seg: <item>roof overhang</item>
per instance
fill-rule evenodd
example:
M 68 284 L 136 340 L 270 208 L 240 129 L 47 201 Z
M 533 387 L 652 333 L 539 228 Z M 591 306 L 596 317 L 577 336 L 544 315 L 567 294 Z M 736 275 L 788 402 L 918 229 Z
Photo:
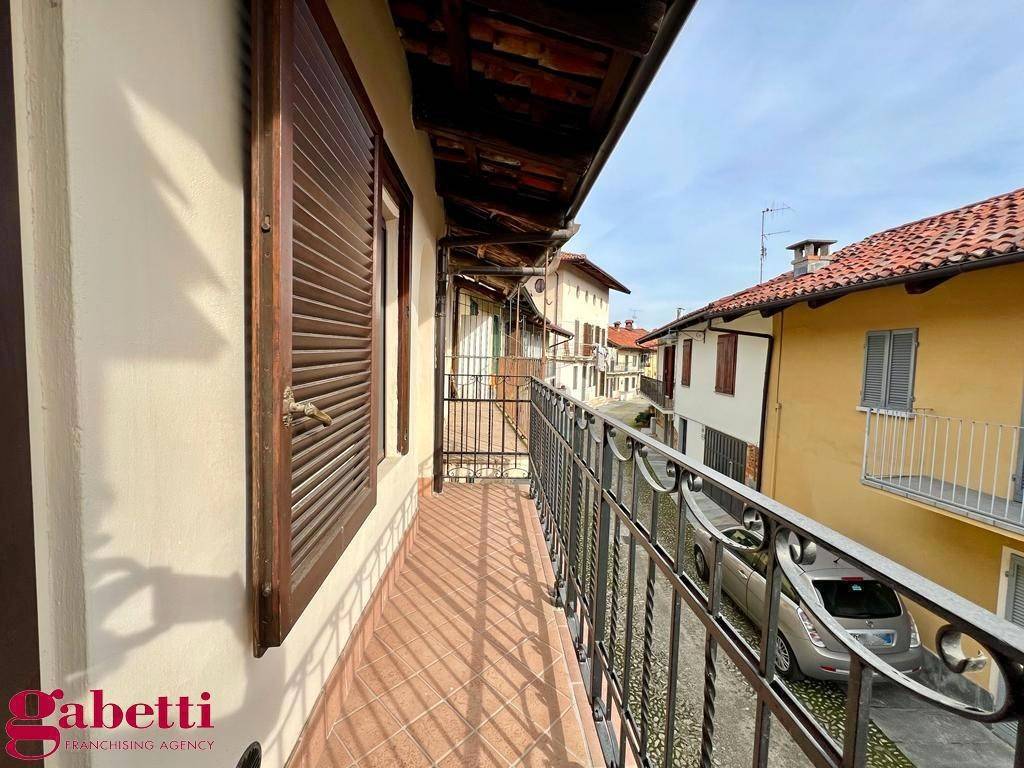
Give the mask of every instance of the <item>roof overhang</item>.
M 610 289 L 627 294 L 631 293 L 630 289 L 592 261 L 583 254 L 572 254 L 566 253 L 561 255 L 558 265 L 576 268 L 596 282 Z
M 717 308 L 711 305 L 686 315 L 660 327 L 640 339 L 641 342 L 652 341 L 704 321 L 721 318 L 730 321 L 757 311 L 763 317 L 769 317 L 794 305 L 806 303 L 812 308 L 821 307 L 848 294 L 896 285 L 904 285 L 909 294 L 922 293 L 953 277 L 963 273 L 1024 262 L 1024 250 L 1014 252 L 967 261 L 963 261 L 843 286 L 770 301 L 753 303 L 740 307 Z
M 500 265 L 537 265 L 548 251 L 542 233 L 564 230 L 575 216 L 694 5 L 696 0 L 635 0 L 629 3 L 527 0 L 390 0 L 392 14 L 406 51 L 412 83 L 414 124 L 429 135 L 435 160 L 437 192 L 443 197 L 452 238 L 496 235 L 507 241 L 457 247 L 452 255 Z M 530 233 L 541 242 L 507 242 L 509 233 Z

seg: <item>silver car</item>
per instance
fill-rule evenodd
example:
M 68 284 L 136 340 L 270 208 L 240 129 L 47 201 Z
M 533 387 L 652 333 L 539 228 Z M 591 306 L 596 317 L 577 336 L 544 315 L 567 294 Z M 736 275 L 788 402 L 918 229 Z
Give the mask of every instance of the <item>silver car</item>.
M 899 671 L 910 672 L 918 670 L 923 662 L 923 653 L 915 621 L 893 589 L 820 548 L 815 564 L 801 567 L 803 577 L 818 596 L 819 604 L 815 609 L 828 612 L 857 639 Z M 819 626 L 787 579 L 783 584 L 779 623 L 781 641 L 776 650 L 776 669 L 782 677 L 791 681 L 806 677 L 828 680 L 845 680 L 849 673 L 849 654 L 834 636 Z M 766 587 L 767 551 L 734 554 L 726 549 L 723 553 L 723 590 L 756 625 L 761 617 Z M 694 551 L 695 567 L 700 578 L 707 580 L 713 552 L 712 538 L 698 526 L 694 526 Z M 735 525 L 720 532 L 743 547 L 757 547 L 760 543 L 759 535 Z

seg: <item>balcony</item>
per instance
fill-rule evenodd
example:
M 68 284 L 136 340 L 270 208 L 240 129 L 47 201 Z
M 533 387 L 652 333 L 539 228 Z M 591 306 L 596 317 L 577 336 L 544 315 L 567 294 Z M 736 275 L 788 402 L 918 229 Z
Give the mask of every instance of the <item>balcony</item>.
M 862 480 L 867 485 L 977 521 L 1018 532 L 1024 531 L 1024 512 L 1021 495 L 1024 428 L 1018 425 L 999 424 L 917 411 L 905 414 L 868 408 L 866 416 Z
M 521 764 L 526 765 L 589 766 L 603 764 L 575 653 L 564 622 L 550 600 L 551 568 L 536 509 L 522 485 L 477 483 L 447 485 L 443 494 L 422 498 L 412 545 L 398 573 L 378 626 L 368 641 L 345 697 L 335 699 L 325 718 L 331 724 L 322 765 L 480 766 Z
M 641 375 L 640 380 L 640 388 L 641 394 L 657 406 L 663 410 L 670 411 L 673 407 L 673 398 L 665 396 L 665 386 L 662 380 L 650 377 L 645 375 Z
M 931 765 L 935 741 L 914 738 L 915 722 L 940 726 L 952 741 L 940 747 L 965 765 L 1018 766 L 1024 756 L 992 733 L 991 722 L 1015 727 L 1024 690 L 1024 631 L 864 547 L 533 378 L 496 396 L 503 411 L 530 411 L 520 423 L 528 456 L 525 482 L 496 481 L 478 466 L 506 466 L 496 441 L 482 454 L 445 453 L 447 476 L 441 494 L 422 500 L 415 543 L 355 677 L 354 690 L 342 702 L 330 742 L 346 760 L 368 755 L 413 764 L 479 765 L 850 766 Z M 832 553 L 896 590 L 918 618 L 938 628 L 922 672 L 902 673 L 827 614 L 800 571 L 822 552 Z M 783 604 L 797 599 L 813 625 L 836 637 L 846 673 L 844 683 L 786 681 L 776 672 Z M 726 560 L 738 557 L 761 557 L 767 598 L 753 617 L 740 610 L 726 591 Z M 698 494 L 713 489 L 728 496 L 742 508 L 742 527 L 759 543 L 742 545 L 720 531 L 702 510 Z M 698 531 L 713 542 L 706 579 L 696 572 L 691 554 Z M 523 447 L 506 448 L 516 461 Z M 483 400 L 474 388 L 466 398 Z

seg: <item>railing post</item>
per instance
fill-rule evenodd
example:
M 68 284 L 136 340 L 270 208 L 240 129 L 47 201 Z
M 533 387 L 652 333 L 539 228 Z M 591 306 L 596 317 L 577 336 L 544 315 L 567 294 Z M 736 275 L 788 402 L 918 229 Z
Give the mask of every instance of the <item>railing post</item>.
M 764 530 L 768 559 L 766 571 L 767 581 L 763 611 L 761 619 L 760 665 L 759 669 L 760 675 L 769 685 L 774 678 L 781 590 L 783 576 L 777 556 L 775 539 L 778 532 L 777 526 L 766 520 L 764 524 Z M 755 726 L 754 755 L 752 765 L 756 768 L 767 768 L 769 757 L 771 711 L 766 700 L 759 695 L 756 709 Z
M 434 493 L 441 493 L 443 485 L 444 468 L 443 464 L 445 409 L 444 389 L 445 381 L 445 339 L 447 319 L 448 268 L 449 250 L 438 245 L 436 257 L 435 322 L 434 417 L 433 431 L 432 488 Z
M 580 540 L 580 523 L 583 502 L 582 483 L 582 471 L 578 463 L 582 458 L 583 439 L 587 429 L 585 418 L 583 429 L 579 427 L 579 415 L 577 408 L 570 413 L 569 424 L 571 432 L 569 462 L 570 480 L 568 518 L 568 539 L 566 555 L 566 573 L 565 602 L 566 612 L 574 615 L 577 607 L 577 593 L 576 578 L 579 574 L 578 552 Z M 579 638 L 573 637 L 574 642 L 579 646 Z
M 592 617 L 587 652 L 591 662 L 591 674 L 589 682 L 589 691 L 592 705 L 596 716 L 600 707 L 603 714 L 602 687 L 604 671 L 602 655 L 597 650 L 598 644 L 604 640 L 607 611 L 609 553 L 611 528 L 611 509 L 607 495 L 611 487 L 613 454 L 607 443 L 613 439 L 613 430 L 606 422 L 602 422 L 598 482 L 598 494 L 596 540 L 595 544 L 596 558 L 593 568 L 593 588 L 591 600 Z
M 623 728 L 635 725 L 635 715 L 631 701 L 632 661 L 634 630 L 635 594 L 635 579 L 637 555 L 637 540 L 630 529 L 628 533 L 629 538 L 626 581 L 626 608 L 624 633 L 623 668 L 621 687 L 623 705 L 622 712 Z M 641 444 L 634 444 L 631 459 L 632 467 L 631 500 L 628 512 L 631 521 L 635 522 L 639 493 L 639 474 L 638 464 L 641 459 Z M 619 764 L 626 765 L 626 752 L 628 739 L 620 737 Z
M 862 461 L 862 479 L 867 479 L 868 475 L 867 471 L 869 446 L 872 422 L 872 409 L 868 408 L 866 412 L 865 433 Z
M 551 555 L 554 564 L 555 580 L 553 595 L 557 606 L 563 606 L 562 590 L 564 586 L 566 532 L 564 528 L 566 505 L 566 450 L 560 440 L 555 439 L 556 487 L 554 494 L 556 500 L 553 535 L 550 544 Z M 556 430 L 559 434 L 564 433 L 569 419 L 568 409 L 565 402 L 560 402 L 556 408 L 555 418 L 557 426 Z
M 682 630 L 682 600 L 678 591 L 673 589 L 669 647 L 669 661 L 667 707 L 665 726 L 665 748 L 663 764 L 667 768 L 671 768 L 673 764 L 673 746 L 675 738 L 675 721 L 679 676 L 679 653 Z M 683 474 L 683 469 L 676 464 L 675 469 L 679 482 L 677 497 L 677 538 L 675 554 L 675 575 L 682 577 L 684 573 L 684 561 L 686 550 L 686 512 L 688 508 L 682 488 L 682 483 L 689 481 L 689 476 Z M 710 682 L 712 709 L 711 719 L 713 722 L 714 690 L 714 658 L 712 657 L 709 664 L 708 650 L 715 651 L 711 646 L 705 653 L 705 677 L 710 666 L 712 678 Z M 709 687 L 706 681 L 705 688 L 705 696 Z
M 540 419 L 534 417 L 533 411 L 538 391 L 533 379 L 528 380 L 529 396 L 527 401 L 528 435 L 527 455 L 528 459 L 527 469 L 530 480 L 530 496 L 535 500 L 539 498 L 538 488 L 541 481 L 540 474 L 540 463 L 535 460 L 534 455 L 535 451 L 539 450 L 539 439 Z M 538 512 L 540 506 L 538 503 Z
M 847 697 L 843 758 L 842 762 L 843 768 L 865 768 L 867 754 L 867 742 L 870 719 L 870 708 L 872 692 L 873 672 L 858 656 L 852 654 L 850 658 L 850 670 Z

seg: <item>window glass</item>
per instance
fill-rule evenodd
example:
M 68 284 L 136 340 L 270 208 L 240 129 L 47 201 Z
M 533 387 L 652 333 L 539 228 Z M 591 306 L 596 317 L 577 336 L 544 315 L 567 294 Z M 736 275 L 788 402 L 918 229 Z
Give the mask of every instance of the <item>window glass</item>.
M 830 614 L 838 618 L 867 619 L 879 619 L 896 617 L 902 613 L 900 602 L 894 590 L 888 586 L 877 581 L 868 579 L 859 580 L 817 579 L 814 584 L 825 608 Z
M 726 537 L 745 547 L 757 547 L 760 543 L 760 539 L 743 528 L 734 528 L 723 532 Z M 732 552 L 750 567 L 757 568 L 758 552 Z

